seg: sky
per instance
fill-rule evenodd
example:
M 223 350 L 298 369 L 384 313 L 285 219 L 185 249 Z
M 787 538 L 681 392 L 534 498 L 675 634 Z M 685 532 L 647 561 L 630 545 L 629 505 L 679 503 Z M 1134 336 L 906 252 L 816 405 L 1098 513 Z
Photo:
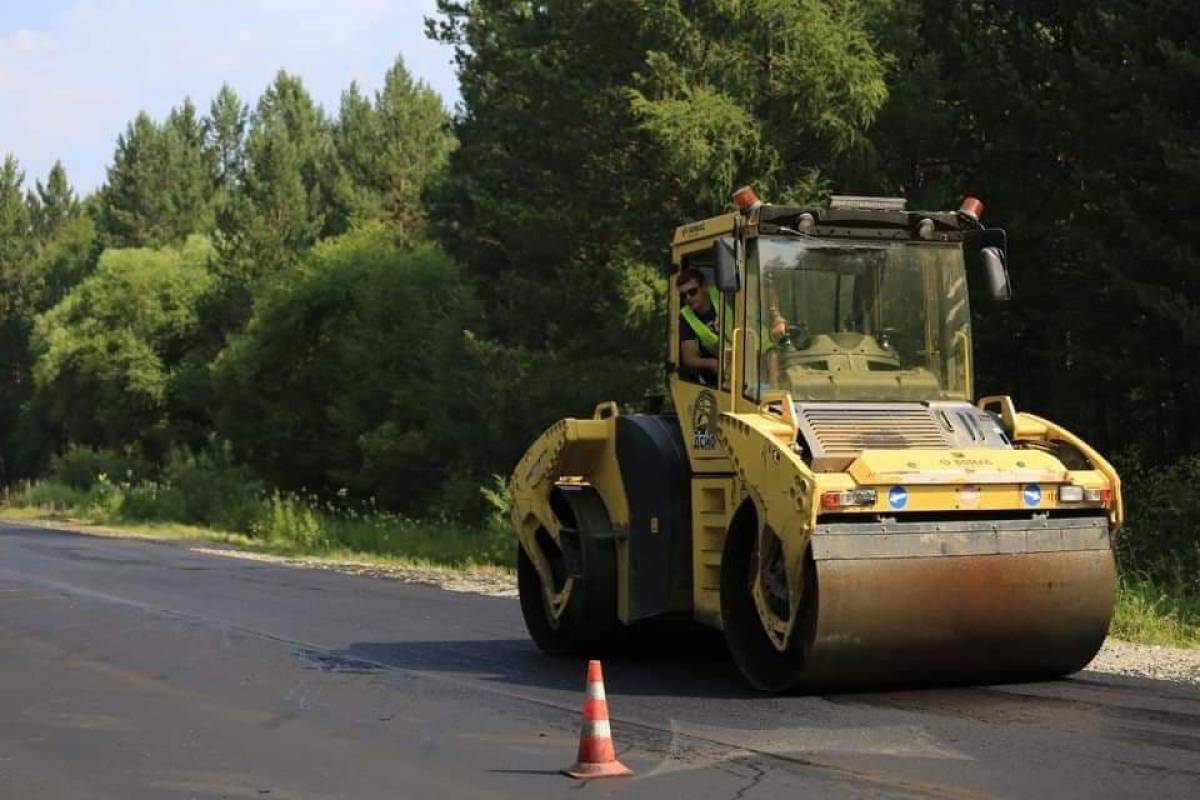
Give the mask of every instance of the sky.
M 141 109 L 160 119 L 188 96 L 203 112 L 223 82 L 230 84 L 251 107 L 280 68 L 300 76 L 318 103 L 335 114 L 341 93 L 353 80 L 372 93 L 398 55 L 402 55 L 410 72 L 439 92 L 450 109 L 459 101 L 450 48 L 425 39 L 423 17 L 434 14 L 434 0 L 7 0 L 0 0 L 0 157 L 12 153 L 26 172 L 26 187 L 45 177 L 55 160 L 62 160 L 71 183 L 82 195 L 103 183 L 118 135 Z

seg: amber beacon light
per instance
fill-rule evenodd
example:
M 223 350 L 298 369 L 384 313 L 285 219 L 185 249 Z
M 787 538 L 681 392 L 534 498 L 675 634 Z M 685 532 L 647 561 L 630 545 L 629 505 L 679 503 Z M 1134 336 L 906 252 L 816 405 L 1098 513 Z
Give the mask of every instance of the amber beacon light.
M 975 197 L 968 196 L 964 197 L 960 206 L 958 212 L 976 222 L 978 222 L 982 216 L 984 209 L 984 205 L 982 201 Z
M 745 214 L 762 205 L 761 201 L 757 196 L 752 187 L 747 185 L 740 188 L 733 192 L 732 198 L 739 211 Z

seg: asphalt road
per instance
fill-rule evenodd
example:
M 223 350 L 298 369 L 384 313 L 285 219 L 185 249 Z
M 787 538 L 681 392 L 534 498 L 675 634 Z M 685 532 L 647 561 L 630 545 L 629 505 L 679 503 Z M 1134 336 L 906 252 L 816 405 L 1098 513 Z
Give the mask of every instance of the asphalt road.
M 523 797 L 586 794 L 632 797 L 743 798 L 875 796 L 991 797 L 1200 797 L 1200 691 L 1178 685 L 1087 673 L 1052 683 L 771 698 L 748 693 L 717 647 L 666 642 L 649 655 L 604 662 L 617 753 L 637 776 L 582 785 L 556 773 L 574 760 L 585 674 L 582 661 L 544 657 L 528 642 L 516 602 L 323 571 L 296 569 L 191 552 L 184 546 L 90 537 L 0 524 L 0 797 L 25 798 L 325 798 Z

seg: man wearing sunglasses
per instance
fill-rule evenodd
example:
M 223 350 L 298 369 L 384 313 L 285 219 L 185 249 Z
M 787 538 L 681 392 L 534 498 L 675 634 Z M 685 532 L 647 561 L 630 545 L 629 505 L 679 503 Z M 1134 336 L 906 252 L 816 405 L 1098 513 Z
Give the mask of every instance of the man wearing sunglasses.
M 698 381 L 706 385 L 715 385 L 717 381 L 718 367 L 719 334 L 717 304 L 720 296 L 714 287 L 707 287 L 703 273 L 695 268 L 684 268 L 676 279 L 676 286 L 680 294 L 681 306 L 681 318 L 679 331 L 682 374 L 686 379 Z

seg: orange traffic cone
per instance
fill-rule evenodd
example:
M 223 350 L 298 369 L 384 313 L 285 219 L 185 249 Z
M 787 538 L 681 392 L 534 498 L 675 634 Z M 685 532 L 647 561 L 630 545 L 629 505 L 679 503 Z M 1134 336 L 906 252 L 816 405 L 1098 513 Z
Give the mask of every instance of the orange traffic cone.
M 563 771 L 566 775 L 579 779 L 633 775 L 632 771 L 616 759 L 609 722 L 609 718 L 600 660 L 591 660 L 588 664 L 588 673 L 581 734 L 576 765 Z

